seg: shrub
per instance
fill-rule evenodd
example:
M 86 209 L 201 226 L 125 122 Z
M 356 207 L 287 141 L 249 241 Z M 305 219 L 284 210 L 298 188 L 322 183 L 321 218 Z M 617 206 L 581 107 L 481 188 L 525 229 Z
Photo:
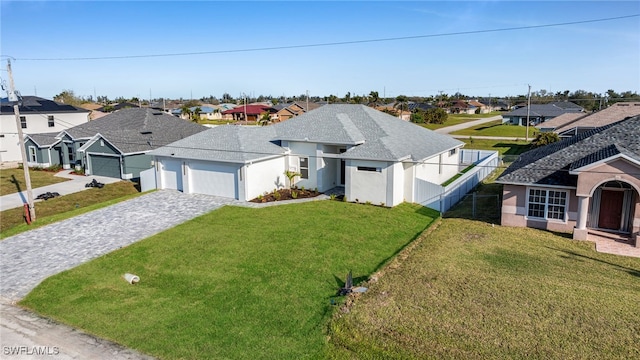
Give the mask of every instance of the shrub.
M 291 192 L 291 196 L 293 199 L 297 199 L 298 195 L 298 193 L 297 192 L 292 190 Z
M 335 200 L 336 199 L 336 195 L 334 194 L 330 194 L 330 200 Z
M 273 196 L 274 194 L 274 198 L 277 202 L 277 200 L 280 200 L 281 196 L 280 191 L 279 193 L 276 189 L 276 191 L 274 191 Z

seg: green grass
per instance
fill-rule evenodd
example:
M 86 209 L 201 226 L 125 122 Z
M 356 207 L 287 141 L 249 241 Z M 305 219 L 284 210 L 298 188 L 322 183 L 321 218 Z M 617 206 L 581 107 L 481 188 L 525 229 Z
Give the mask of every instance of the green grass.
M 475 120 L 501 115 L 501 112 L 493 112 L 486 114 L 448 114 L 447 119 L 444 124 L 418 124 L 431 130 L 435 130 L 440 128 L 457 125 L 463 123 Z
M 24 170 L 21 168 L 16 168 L 12 169 L 2 169 L 0 172 L 0 196 L 11 194 L 26 190 L 26 184 L 24 178 Z M 29 172 L 32 188 L 36 188 L 61 182 L 68 181 L 68 179 L 57 177 L 54 176 L 56 172 L 52 172 L 40 170 L 35 171 L 31 169 Z
M 476 166 L 476 164 L 472 164 L 464 169 L 462 171 L 455 175 L 453 177 L 441 184 L 441 186 L 446 187 L 464 174 L 469 171 Z
M 595 253 L 593 243 L 572 241 L 565 236 L 528 228 L 507 228 L 465 219 L 443 219 L 441 225 L 427 237 L 421 237 L 407 258 L 385 270 L 384 276 L 356 301 L 348 313 L 336 313 L 330 326 L 332 357 L 338 359 L 415 359 L 422 358 L 445 359 L 628 359 L 640 357 L 640 312 L 637 305 L 640 300 L 640 259 Z
M 516 156 L 530 149 L 530 142 L 522 141 L 503 140 L 481 139 L 471 138 L 473 139 L 458 139 L 466 143 L 464 149 L 470 149 L 489 150 L 498 151 L 501 156 Z
M 402 204 L 391 209 L 373 206 L 332 201 L 320 201 L 257 209 L 225 207 L 46 280 L 20 303 L 53 318 L 89 332 L 164 359 L 230 358 L 235 359 L 293 359 L 326 357 L 326 326 L 336 306 L 330 304 L 347 272 L 351 269 L 357 282 L 375 271 L 420 234 L 436 218 L 438 213 L 416 205 Z M 132 287 L 121 278 L 126 271 L 140 276 L 141 282 Z
M 512 137 L 522 139 L 526 139 L 526 127 L 524 126 L 502 124 L 501 119 L 496 121 L 493 121 L 473 127 L 456 131 L 451 134 L 454 135 L 484 136 Z M 537 130 L 533 127 L 529 126 L 529 138 L 533 139 Z
M 136 188 L 134 183 L 123 181 L 106 185 L 102 189 L 92 188 L 76 193 L 66 195 L 44 201 L 39 201 L 35 202 L 36 215 L 36 221 L 29 225 L 26 224 L 23 217 L 24 211 L 22 207 L 7 210 L 0 212 L 0 239 L 15 235 L 19 233 L 43 226 L 48 224 L 66 219 L 122 201 L 141 195 Z

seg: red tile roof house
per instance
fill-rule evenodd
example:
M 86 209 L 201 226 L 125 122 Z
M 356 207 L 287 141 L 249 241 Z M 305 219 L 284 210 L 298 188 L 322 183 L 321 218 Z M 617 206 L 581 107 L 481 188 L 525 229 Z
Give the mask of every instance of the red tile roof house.
M 260 118 L 261 114 L 267 112 L 271 114 L 275 113 L 277 111 L 270 106 L 262 105 L 256 105 L 253 104 L 249 105 L 241 105 L 229 110 L 222 112 L 223 117 L 230 115 L 234 121 L 251 121 L 256 122 Z
M 625 237 L 640 248 L 640 115 L 594 129 L 570 138 L 526 152 L 495 181 L 504 185 L 501 223 L 506 226 L 529 227 L 561 232 L 572 232 L 575 240 L 587 240 L 590 230 L 603 231 Z

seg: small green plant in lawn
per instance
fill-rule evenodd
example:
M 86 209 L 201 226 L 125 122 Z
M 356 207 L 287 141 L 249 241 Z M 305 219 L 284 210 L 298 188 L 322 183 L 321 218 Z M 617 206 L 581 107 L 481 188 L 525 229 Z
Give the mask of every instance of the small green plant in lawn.
M 330 194 L 330 200 L 335 200 L 336 198 L 336 194 Z
M 79 168 L 75 168 L 70 172 L 76 175 L 85 175 L 85 169 L 80 167 Z
M 294 191 L 296 190 L 291 190 L 291 196 L 293 199 L 297 199 L 298 195 L 298 192 Z

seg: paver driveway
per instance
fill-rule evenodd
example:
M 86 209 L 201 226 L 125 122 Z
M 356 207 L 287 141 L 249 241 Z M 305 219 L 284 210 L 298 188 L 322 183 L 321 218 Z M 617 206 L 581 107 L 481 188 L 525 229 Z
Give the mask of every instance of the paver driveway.
M 22 298 L 46 278 L 127 245 L 131 244 L 227 204 L 237 201 L 232 199 L 196 194 L 185 194 L 177 191 L 163 190 L 155 192 L 66 220 L 13 236 L 0 242 L 0 295 L 6 302 L 13 302 Z

